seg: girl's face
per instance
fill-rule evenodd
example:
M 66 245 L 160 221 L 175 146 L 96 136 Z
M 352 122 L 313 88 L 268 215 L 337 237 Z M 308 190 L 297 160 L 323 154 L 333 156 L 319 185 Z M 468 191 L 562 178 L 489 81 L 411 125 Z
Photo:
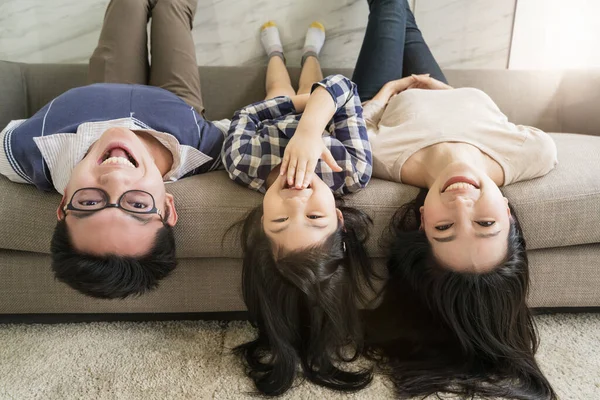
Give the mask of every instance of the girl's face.
M 329 187 L 316 174 L 307 189 L 300 190 L 291 188 L 287 185 L 285 176 L 279 176 L 266 192 L 263 202 L 263 228 L 266 234 L 277 246 L 285 251 L 292 251 L 318 244 L 322 242 L 337 230 L 339 222 L 343 223 L 343 217 L 341 211 L 336 208 L 334 196 Z
M 481 273 L 486 272 L 502 262 L 506 255 L 511 219 L 508 201 L 502 194 L 497 185 L 485 174 L 461 163 L 456 163 L 448 166 L 440 175 L 429 190 L 421 211 L 421 224 L 433 249 L 434 255 L 440 263 L 456 271 Z

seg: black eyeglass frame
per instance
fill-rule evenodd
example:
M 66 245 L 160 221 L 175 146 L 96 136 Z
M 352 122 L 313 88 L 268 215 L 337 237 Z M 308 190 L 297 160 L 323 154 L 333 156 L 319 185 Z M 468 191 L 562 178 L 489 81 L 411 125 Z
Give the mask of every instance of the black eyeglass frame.
M 152 194 L 143 190 L 136 190 L 136 189 L 125 191 L 118 199 L 116 203 L 110 203 L 110 195 L 104 190 L 99 188 L 87 187 L 76 190 L 73 194 L 68 204 L 64 206 L 63 211 L 66 212 L 67 210 L 91 213 L 97 212 L 107 208 L 118 208 L 126 212 L 134 214 L 157 214 L 162 220 L 162 214 L 161 210 L 157 208 L 155 200 Z M 106 204 L 101 208 L 93 210 L 76 208 L 72 203 L 74 198 L 77 193 L 84 190 L 96 190 L 100 192 L 105 196 Z M 152 209 L 147 211 L 135 211 L 127 209 L 120 205 L 121 201 L 123 200 L 124 196 L 132 192 L 140 192 L 149 195 L 153 203 Z

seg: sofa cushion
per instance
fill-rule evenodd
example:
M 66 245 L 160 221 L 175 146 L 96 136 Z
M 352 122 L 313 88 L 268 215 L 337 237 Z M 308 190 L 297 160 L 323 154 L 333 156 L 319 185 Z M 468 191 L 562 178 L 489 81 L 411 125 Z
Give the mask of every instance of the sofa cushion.
M 524 229 L 529 249 L 538 249 L 594 243 L 600 243 L 600 144 L 600 137 L 571 134 L 552 134 L 558 148 L 559 166 L 545 177 L 508 186 L 503 190 L 515 208 Z M 178 246 L 178 258 L 213 257 L 239 258 L 241 253 L 235 228 L 226 235 L 227 230 L 238 221 L 251 209 L 260 204 L 262 196 L 230 181 L 225 172 L 221 171 L 189 178 L 167 185 L 167 189 L 175 196 L 179 219 L 175 229 Z M 56 221 L 56 209 L 61 197 L 55 193 L 40 193 L 32 186 L 13 183 L 0 176 L 0 244 L 3 249 L 48 253 L 50 240 Z M 375 224 L 368 247 L 373 256 L 383 256 L 377 242 L 396 208 L 415 197 L 418 190 L 414 187 L 373 179 L 367 189 L 346 198 L 349 205 L 364 209 L 372 216 Z

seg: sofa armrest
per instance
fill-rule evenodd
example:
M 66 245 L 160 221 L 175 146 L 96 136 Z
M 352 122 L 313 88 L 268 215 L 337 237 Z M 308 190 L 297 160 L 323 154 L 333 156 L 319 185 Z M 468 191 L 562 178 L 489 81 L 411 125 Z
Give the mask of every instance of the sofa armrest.
M 600 71 L 594 70 L 586 70 L 578 71 L 575 70 L 571 71 L 565 71 L 559 90 L 561 122 L 562 132 L 578 133 L 589 135 L 600 136 Z
M 12 120 L 29 118 L 26 83 L 22 73 L 21 64 L 12 62 L 0 61 L 0 131 Z

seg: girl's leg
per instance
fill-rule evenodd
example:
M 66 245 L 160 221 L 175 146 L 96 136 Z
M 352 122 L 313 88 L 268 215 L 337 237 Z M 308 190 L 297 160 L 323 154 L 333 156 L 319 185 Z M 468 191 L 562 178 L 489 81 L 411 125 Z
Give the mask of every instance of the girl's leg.
M 296 94 L 292 86 L 289 74 L 285 65 L 285 60 L 277 26 L 272 20 L 262 25 L 261 30 L 261 42 L 269 58 L 266 76 L 266 95 L 265 99 L 269 99 L 280 96 L 287 96 L 291 97 Z
M 191 31 L 198 0 L 159 0 L 152 12 L 151 37 L 151 50 L 152 60 L 149 84 L 168 90 L 177 95 L 202 115 L 204 110 L 201 94 L 200 81 L 194 43 Z
M 266 95 L 265 99 L 269 99 L 280 96 L 287 96 L 291 97 L 295 95 L 295 92 L 292 86 L 289 74 L 282 58 L 278 56 L 271 56 L 268 63 L 266 78 Z
M 302 68 L 299 83 L 298 95 L 305 94 L 309 94 L 314 83 L 322 80 L 323 76 L 320 64 L 318 58 L 319 53 L 325 41 L 325 30 L 322 24 L 317 22 L 313 22 L 308 29 L 303 49 L 302 64 Z
M 114 83 L 147 84 L 148 80 L 148 71 L 147 34 L 146 28 L 149 17 L 156 0 L 111 0 L 107 8 L 98 44 L 90 59 L 88 79 L 91 83 Z
M 443 76 L 437 64 L 419 31 L 407 1 L 403 0 L 369 0 L 370 14 L 365 36 L 353 75 L 353 80 L 357 85 L 361 100 L 365 101 L 373 98 L 385 83 L 415 73 L 430 73 L 433 77 Z M 408 63 L 405 69 L 404 62 Z
M 314 56 L 310 56 L 305 59 L 302 69 L 299 82 L 299 88 L 297 93 L 298 95 L 305 94 L 309 94 L 314 83 L 322 80 L 323 76 L 320 64 L 318 58 Z

